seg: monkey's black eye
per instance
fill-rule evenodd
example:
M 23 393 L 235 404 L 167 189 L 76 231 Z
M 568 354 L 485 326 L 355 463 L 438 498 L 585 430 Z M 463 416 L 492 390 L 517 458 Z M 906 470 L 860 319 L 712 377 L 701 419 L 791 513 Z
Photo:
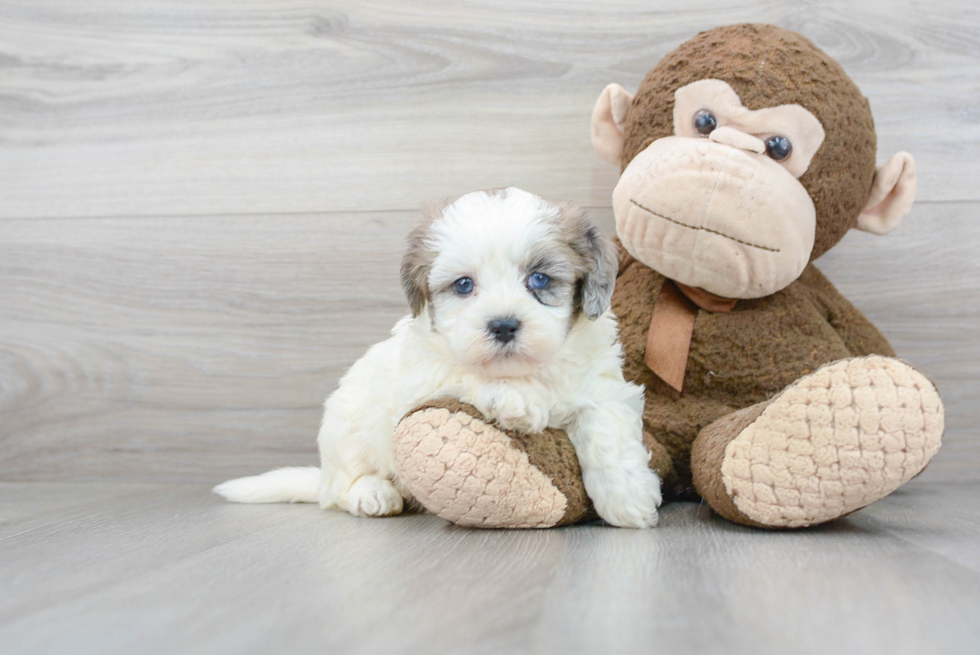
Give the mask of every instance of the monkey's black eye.
M 786 160 L 792 154 L 792 144 L 786 137 L 780 136 L 772 136 L 766 140 L 766 152 L 769 157 L 778 162 Z
M 709 110 L 701 110 L 694 116 L 694 125 L 697 132 L 703 136 L 707 136 L 717 128 L 717 119 Z
M 457 294 L 464 296 L 472 292 L 474 285 L 473 280 L 467 277 L 463 277 L 455 281 L 454 285 L 454 289 Z

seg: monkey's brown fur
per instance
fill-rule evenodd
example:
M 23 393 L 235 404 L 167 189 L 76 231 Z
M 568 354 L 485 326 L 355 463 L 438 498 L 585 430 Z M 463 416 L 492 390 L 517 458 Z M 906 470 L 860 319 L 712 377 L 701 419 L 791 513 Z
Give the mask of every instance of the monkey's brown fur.
M 684 392 L 677 400 L 645 365 L 644 350 L 654 304 L 665 277 L 624 254 L 613 300 L 613 310 L 619 319 L 625 356 L 624 373 L 627 379 L 646 386 L 644 421 L 644 442 L 654 455 L 651 465 L 661 476 L 666 497 L 692 497 L 691 446 L 701 430 L 716 420 L 732 412 L 766 400 L 790 384 L 823 365 L 843 358 L 873 354 L 893 356 L 895 352 L 872 324 L 842 296 L 814 266 L 809 266 L 797 281 L 773 295 L 753 300 L 740 300 L 731 313 L 698 312 L 684 382 Z
M 731 313 L 698 312 L 684 382 L 684 394 L 676 401 L 644 363 L 647 330 L 664 277 L 621 251 L 620 270 L 612 306 L 620 322 L 626 379 L 646 386 L 645 442 L 654 454 L 652 465 L 661 475 L 666 496 L 692 496 L 690 457 L 692 443 L 702 429 L 724 415 L 767 399 L 804 375 L 837 359 L 870 354 L 895 355 L 887 340 L 812 265 L 788 288 L 761 299 L 739 301 Z M 875 171 L 876 137 L 868 102 L 838 64 L 800 35 L 767 25 L 735 25 L 701 33 L 667 55 L 642 81 L 626 120 L 622 169 L 652 141 L 674 134 L 673 109 L 675 89 L 700 79 L 718 79 L 729 83 L 749 110 L 794 103 L 804 106 L 821 121 L 827 137 L 800 181 L 812 197 L 818 216 L 811 261 L 837 243 L 852 226 L 868 198 Z

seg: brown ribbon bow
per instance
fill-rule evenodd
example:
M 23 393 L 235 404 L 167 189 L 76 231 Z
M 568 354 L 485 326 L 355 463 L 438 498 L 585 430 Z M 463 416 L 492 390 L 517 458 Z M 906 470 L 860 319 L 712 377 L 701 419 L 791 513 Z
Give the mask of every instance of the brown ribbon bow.
M 699 288 L 690 287 L 668 279 L 663 283 L 654 308 L 647 336 L 645 359 L 647 366 L 670 387 L 680 394 L 682 389 L 698 308 L 711 312 L 730 312 L 738 300 L 720 297 Z

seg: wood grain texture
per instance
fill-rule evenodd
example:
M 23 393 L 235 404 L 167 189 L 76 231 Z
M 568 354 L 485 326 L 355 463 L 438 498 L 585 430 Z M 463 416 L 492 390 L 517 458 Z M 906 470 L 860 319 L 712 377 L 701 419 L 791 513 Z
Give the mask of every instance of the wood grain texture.
M 455 528 L 430 514 L 365 520 L 307 505 L 247 506 L 225 504 L 200 486 L 0 484 L 0 573 L 5 593 L 0 596 L 0 642 L 6 655 L 116 653 L 172 654 L 327 653 L 600 653 L 679 652 L 766 655 L 770 653 L 908 654 L 976 652 L 980 647 L 980 485 L 927 484 L 918 479 L 886 499 L 830 526 L 795 533 L 758 531 L 730 524 L 693 503 L 668 506 L 654 531 L 621 530 L 596 524 L 544 531 L 477 531 Z
M 372 344 L 384 338 L 396 319 L 408 311 L 397 280 L 402 243 L 416 216 L 409 212 L 324 214 L 320 215 L 68 220 L 7 220 L 0 226 L 0 480 L 47 480 L 216 481 L 281 465 L 315 463 L 315 437 L 323 401 L 345 369 Z M 980 260 L 975 256 L 977 203 L 928 203 L 917 206 L 898 231 L 884 238 L 854 232 L 817 264 L 890 338 L 900 354 L 936 380 L 948 406 L 946 445 L 930 469 L 955 479 L 980 479 L 980 403 L 980 308 L 971 300 L 980 297 Z M 597 224 L 612 231 L 611 211 L 591 210 Z
M 106 476 L 213 479 L 215 473 L 312 459 L 321 403 L 347 367 L 372 344 L 384 338 L 394 323 L 407 309 L 397 281 L 403 239 L 414 217 L 408 214 L 353 214 L 336 216 L 127 219 L 0 222 L 0 304 L 5 308 L 0 323 L 0 413 L 4 416 L 0 458 L 3 475 L 33 479 L 95 479 Z
M 235 0 L 71 3 L 0 1 L 0 337 L 0 479 L 209 481 L 279 465 L 312 462 L 320 404 L 345 369 L 371 344 L 381 339 L 405 308 L 396 280 L 402 240 L 420 200 L 507 183 L 593 206 L 594 218 L 611 231 L 609 197 L 617 173 L 591 153 L 587 122 L 595 95 L 611 79 L 633 86 L 657 59 L 699 29 L 734 21 L 769 21 L 802 31 L 842 62 L 869 96 L 876 112 L 882 154 L 906 147 L 918 156 L 921 202 L 898 233 L 884 240 L 854 233 L 819 263 L 834 282 L 883 329 L 903 355 L 938 381 L 949 408 L 947 444 L 929 473 L 979 479 L 980 313 L 970 299 L 980 295 L 975 217 L 980 210 L 977 191 L 980 12 L 969 3 L 944 3 L 923 14 L 914 2 L 858 7 L 851 3 L 754 2 L 734 7 L 704 0 L 679 7 L 635 2 L 420 3 Z
M 930 4 L 927 11 L 915 0 L 884 3 L 696 0 L 692 2 L 549 0 L 492 2 L 403 2 L 394 0 L 311 3 L 298 0 L 163 0 L 72 3 L 62 0 L 0 1 L 0 217 L 141 216 L 413 209 L 423 200 L 487 187 L 512 185 L 591 206 L 607 206 L 617 172 L 591 152 L 589 119 L 594 101 L 606 83 L 616 81 L 632 89 L 661 56 L 700 30 L 737 21 L 769 22 L 802 32 L 840 61 L 870 99 L 876 117 L 881 160 L 898 150 L 913 151 L 919 165 L 921 200 L 978 200 L 980 135 L 980 11 L 973 0 Z

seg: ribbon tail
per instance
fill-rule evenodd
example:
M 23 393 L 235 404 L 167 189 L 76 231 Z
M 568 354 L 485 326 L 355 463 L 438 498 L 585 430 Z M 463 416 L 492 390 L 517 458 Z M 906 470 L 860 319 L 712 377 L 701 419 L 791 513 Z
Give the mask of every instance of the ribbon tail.
M 671 280 L 665 280 L 662 286 L 656 302 L 647 336 L 645 363 L 661 380 L 678 393 L 682 391 L 684 379 L 698 308 Z

